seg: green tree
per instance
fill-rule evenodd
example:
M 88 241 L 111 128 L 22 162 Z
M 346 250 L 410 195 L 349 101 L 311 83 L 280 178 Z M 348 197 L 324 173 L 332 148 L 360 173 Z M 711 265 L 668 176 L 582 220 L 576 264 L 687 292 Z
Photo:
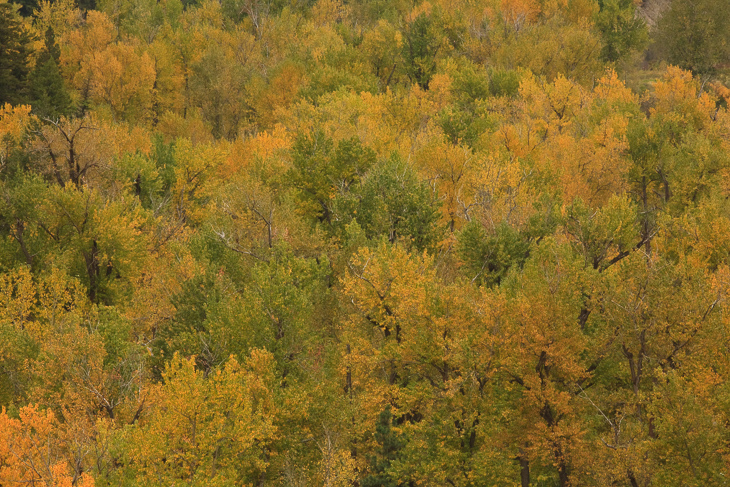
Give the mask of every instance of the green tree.
M 388 159 L 378 164 L 369 172 L 360 186 L 338 198 L 335 202 L 337 217 L 340 223 L 346 224 L 355 219 L 370 239 L 386 238 L 391 242 L 410 239 L 418 250 L 431 249 L 438 243 L 438 197 L 426 183 L 420 180 L 411 166 L 395 154 Z
M 31 40 L 30 36 L 24 28 L 20 17 L 15 6 L 9 3 L 0 3 L 0 104 L 8 103 L 17 104 L 24 102 L 25 89 L 24 85 L 29 71 L 28 63 L 30 52 L 29 44 Z
M 29 101 L 33 108 L 33 112 L 40 116 L 55 119 L 70 114 L 71 106 L 71 99 L 65 87 L 58 65 L 60 57 L 60 52 L 52 28 L 48 28 L 45 35 L 45 48 L 37 59 L 35 67 L 28 76 L 28 89 Z
M 453 73 L 454 81 L 453 90 L 456 100 L 439 112 L 438 123 L 452 145 L 466 144 L 472 148 L 484 132 L 492 128 L 494 121 L 488 112 L 486 100 L 493 94 L 491 87 L 492 81 L 492 76 L 488 77 L 482 68 L 472 63 L 465 62 Z M 519 82 L 518 80 L 515 84 L 515 93 Z
M 389 474 L 388 470 L 392 462 L 398 459 L 400 450 L 402 450 L 404 444 L 402 440 L 391 427 L 392 416 L 389 404 L 385 410 L 380 413 L 376 426 L 375 439 L 379 445 L 377 455 L 370 458 L 371 468 L 372 473 L 363 479 L 361 485 L 364 487 L 396 487 L 410 484 L 401 482 L 394 478 Z
M 659 50 L 667 61 L 704 78 L 713 76 L 730 55 L 730 12 L 724 0 L 698 0 L 694 1 L 674 0 L 670 7 L 658 22 L 655 38 Z
M 339 193 L 346 193 L 359 182 L 365 173 L 375 162 L 375 154 L 370 148 L 363 146 L 357 137 L 339 141 L 335 149 L 333 140 L 327 137 L 322 130 L 317 130 L 312 135 L 300 134 L 297 138 L 292 149 L 293 168 L 290 173 L 294 186 L 299 190 L 305 213 L 315 217 L 322 222 L 332 222 L 332 200 Z
M 515 266 L 520 267 L 524 262 L 528 254 L 529 246 L 529 241 L 513 228 L 506 224 L 499 225 L 493 235 L 488 235 L 483 226 L 477 222 L 473 221 L 466 225 L 459 235 L 457 251 L 464 264 L 464 270 L 472 282 L 489 286 L 498 285 L 510 269 Z
M 422 89 L 427 90 L 432 77 L 436 70 L 436 57 L 443 46 L 444 41 L 437 29 L 437 25 L 431 16 L 421 12 L 407 27 L 404 33 L 404 40 L 402 54 L 405 60 L 405 70 L 411 81 L 418 84 Z
M 645 23 L 636 13 L 633 0 L 599 0 L 600 11 L 594 17 L 596 26 L 601 33 L 604 44 L 600 56 L 606 61 L 615 62 L 625 58 L 632 51 L 642 49 L 648 41 L 648 31 Z

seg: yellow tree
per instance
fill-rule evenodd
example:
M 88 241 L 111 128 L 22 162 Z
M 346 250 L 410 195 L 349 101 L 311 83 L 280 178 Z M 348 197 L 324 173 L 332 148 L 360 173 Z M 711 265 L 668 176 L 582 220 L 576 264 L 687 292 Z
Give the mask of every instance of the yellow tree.
M 275 386 L 273 371 L 273 357 L 265 351 L 254 350 L 245 364 L 240 364 L 231 357 L 221 369 L 211 372 L 207 377 L 195 368 L 193 361 L 177 356 L 169 363 L 163 376 L 164 383 L 154 389 L 149 410 L 135 430 L 130 432 L 122 453 L 126 463 L 125 469 L 140 483 L 186 481 L 193 485 L 226 485 L 257 482 L 265 479 L 270 460 L 272 442 L 278 434 L 275 422 L 278 413 L 272 390 Z
M 712 432 L 710 424 L 721 415 L 714 394 L 725 395 L 717 377 L 727 366 L 724 351 L 724 325 L 720 311 L 727 291 L 727 271 L 724 267 L 715 277 L 686 258 L 676 262 L 661 257 L 636 252 L 604 272 L 596 291 L 596 301 L 606 305 L 597 318 L 597 339 L 603 343 L 591 391 L 586 388 L 582 395 L 595 411 L 593 416 L 603 425 L 597 428 L 600 454 L 592 468 L 607 482 L 622 478 L 634 485 L 647 485 L 680 476 L 689 485 L 713 481 L 713 476 L 722 472 L 722 439 Z M 681 472 L 675 466 L 677 461 L 684 466 Z
M 21 346 L 16 350 L 3 348 L 0 359 L 12 380 L 13 394 L 2 401 L 17 410 L 24 403 L 34 404 L 47 410 L 43 417 L 49 420 L 47 460 L 54 469 L 60 463 L 71 470 L 75 482 L 104 463 L 106 454 L 98 441 L 98 422 L 104 418 L 122 422 L 131 420 L 141 408 L 144 372 L 138 348 L 125 342 L 124 329 L 109 313 L 98 313 L 89 303 L 82 285 L 57 271 L 33 278 L 27 270 L 23 269 L 6 275 L 0 284 L 0 325 L 5 342 Z M 36 453 L 21 450 L 27 447 L 12 444 L 19 441 L 10 439 L 9 446 L 21 448 L 16 453 L 19 458 Z M 29 433 L 25 438 L 38 446 L 39 440 Z
M 31 107 L 27 105 L 22 105 L 14 107 L 9 104 L 5 104 L 0 110 L 0 174 L 5 169 L 12 155 L 21 148 L 21 144 L 35 118 L 30 113 Z
M 437 134 L 433 134 L 426 146 L 416 154 L 416 164 L 422 174 L 442 200 L 442 222 L 453 232 L 459 229 L 464 220 L 468 219 L 468 208 L 473 201 L 474 195 L 468 183 L 474 179 L 475 168 L 478 164 L 477 157 L 469 147 L 450 144 Z
M 51 410 L 44 411 L 32 406 L 21 408 L 17 419 L 9 417 L 4 407 L 0 413 L 0 481 L 5 485 L 12 486 L 29 485 L 41 485 L 49 487 L 92 487 L 95 481 L 87 474 L 74 474 L 62 454 L 64 445 L 58 431 L 60 426 Z
M 515 417 L 511 418 L 516 434 L 514 442 L 519 449 L 522 485 L 529 485 L 529 475 L 540 467 L 549 471 L 554 465 L 559 486 L 572 485 L 576 460 L 585 454 L 584 427 L 580 419 L 583 405 L 577 397 L 580 385 L 590 376 L 585 358 L 591 347 L 578 322 L 582 299 L 574 284 L 584 278 L 572 255 L 557 243 L 547 242 L 527 264 L 523 275 L 507 285 L 509 299 L 506 312 L 507 330 L 503 337 L 504 369 L 507 380 L 517 392 Z
M 494 455 L 502 425 L 488 419 L 494 412 L 499 399 L 492 393 L 493 381 L 498 369 L 495 354 L 497 342 L 493 333 L 501 300 L 470 295 L 446 285 L 437 277 L 432 257 L 407 253 L 400 245 L 381 244 L 375 249 L 362 248 L 351 260 L 349 273 L 343 279 L 344 293 L 352 303 L 351 314 L 343 324 L 340 374 L 354 426 L 351 430 L 351 439 L 358 452 L 373 452 L 381 456 L 380 463 L 370 463 L 369 475 L 384 475 L 388 478 L 434 485 L 468 485 L 472 482 L 501 483 L 517 468 L 508 456 Z M 380 453 L 375 441 L 382 432 L 371 435 L 378 418 L 388 409 L 392 414 L 392 433 L 398 446 L 391 454 Z
M 112 117 L 121 117 L 134 121 L 144 121 L 150 117 L 153 99 L 153 89 L 156 76 L 153 60 L 133 41 L 126 42 L 117 40 L 114 34 L 116 30 L 113 24 L 106 14 L 92 9 L 78 28 L 68 33 L 63 46 L 61 61 L 63 67 L 73 86 L 81 96 L 79 102 L 83 108 L 89 103 L 105 107 L 109 110 Z

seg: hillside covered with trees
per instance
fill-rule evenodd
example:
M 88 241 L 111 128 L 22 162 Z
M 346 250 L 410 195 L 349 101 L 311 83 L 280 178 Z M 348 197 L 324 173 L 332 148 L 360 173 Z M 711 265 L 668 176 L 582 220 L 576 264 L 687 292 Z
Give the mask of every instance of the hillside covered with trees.
M 533 0 L 24 0 L 18 4 L 0 0 L 0 486 L 336 486 L 371 487 L 730 486 L 730 12 L 725 1 Z

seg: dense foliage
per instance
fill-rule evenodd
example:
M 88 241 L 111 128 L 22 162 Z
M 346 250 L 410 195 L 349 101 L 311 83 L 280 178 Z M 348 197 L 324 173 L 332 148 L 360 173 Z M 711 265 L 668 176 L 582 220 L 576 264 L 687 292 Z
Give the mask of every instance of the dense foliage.
M 730 486 L 730 214 L 729 11 L 720 0 L 675 0 L 650 32 L 632 0 L 84 0 L 26 0 L 20 5 L 0 3 L 0 485 L 99 486 L 197 485 L 202 486 Z

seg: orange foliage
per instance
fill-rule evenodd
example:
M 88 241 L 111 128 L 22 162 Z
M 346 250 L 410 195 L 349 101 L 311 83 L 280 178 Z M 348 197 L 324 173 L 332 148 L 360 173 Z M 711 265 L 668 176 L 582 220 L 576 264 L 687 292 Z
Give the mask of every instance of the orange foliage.
M 37 483 L 49 487 L 94 487 L 94 479 L 87 474 L 74 475 L 63 455 L 64 444 L 58 433 L 59 425 L 51 411 L 40 411 L 34 406 L 27 406 L 20 410 L 18 419 L 10 418 L 4 408 L 0 414 L 0 480 L 4 485 L 17 486 Z
M 519 31 L 525 24 L 533 23 L 537 18 L 541 11 L 541 7 L 538 0 L 500 0 L 500 8 L 504 22 L 511 26 L 515 31 Z

